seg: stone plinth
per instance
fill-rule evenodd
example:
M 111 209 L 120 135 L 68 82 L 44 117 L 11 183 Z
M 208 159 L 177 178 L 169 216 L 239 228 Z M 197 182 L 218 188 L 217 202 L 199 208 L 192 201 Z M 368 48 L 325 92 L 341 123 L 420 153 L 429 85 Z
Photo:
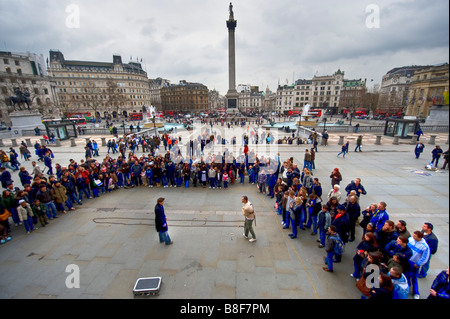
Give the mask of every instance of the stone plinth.
M 428 125 L 448 125 L 449 123 L 449 108 L 448 104 L 447 106 L 443 105 L 445 106 L 432 106 L 430 110 L 430 114 L 426 120 L 425 124 Z
M 42 122 L 42 115 L 38 111 L 28 110 L 23 111 L 15 111 L 9 114 L 9 117 L 11 121 L 12 125 L 11 124 L 12 132 L 15 134 L 13 135 L 22 136 L 22 130 L 32 130 L 36 127 L 38 127 L 42 130 L 45 130 L 45 127 Z

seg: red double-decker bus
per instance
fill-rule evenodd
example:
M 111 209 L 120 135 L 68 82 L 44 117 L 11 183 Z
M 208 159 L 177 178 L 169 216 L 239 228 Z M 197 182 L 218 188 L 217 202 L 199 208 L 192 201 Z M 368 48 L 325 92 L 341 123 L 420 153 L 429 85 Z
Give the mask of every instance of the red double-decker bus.
M 308 114 L 311 116 L 318 117 L 319 119 L 322 115 L 323 110 L 321 109 L 310 109 Z
M 71 113 L 67 113 L 67 117 L 70 118 L 84 118 L 84 119 L 89 121 L 91 118 L 92 117 L 90 112 L 69 112 Z
M 143 119 L 143 113 L 134 112 L 129 114 L 129 117 L 131 121 L 142 121 Z

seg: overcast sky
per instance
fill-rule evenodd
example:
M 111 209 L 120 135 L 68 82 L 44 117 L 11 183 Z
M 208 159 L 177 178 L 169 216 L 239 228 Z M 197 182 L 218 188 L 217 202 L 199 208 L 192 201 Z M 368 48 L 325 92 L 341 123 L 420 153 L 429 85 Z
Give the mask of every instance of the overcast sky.
M 236 84 L 250 84 L 276 91 L 278 83 L 285 84 L 298 79 L 310 79 L 315 75 L 330 75 L 340 69 L 345 72 L 345 79 L 368 79 L 370 85 L 381 82 L 381 77 L 394 67 L 410 65 L 427 65 L 448 62 L 449 50 L 449 0 L 443 0 L 262 0 L 233 0 L 234 15 L 238 23 L 236 31 Z M 229 15 L 229 0 L 66 0 L 0 0 L 0 49 L 15 52 L 31 52 L 48 56 L 50 48 L 60 50 L 68 60 L 112 62 L 112 54 L 121 54 L 123 62 L 141 60 L 149 78 L 163 77 L 176 84 L 181 80 L 202 83 L 224 95 L 228 89 L 228 31 L 225 25 Z M 70 10 L 73 3 L 79 10 L 79 25 L 77 25 L 76 11 Z

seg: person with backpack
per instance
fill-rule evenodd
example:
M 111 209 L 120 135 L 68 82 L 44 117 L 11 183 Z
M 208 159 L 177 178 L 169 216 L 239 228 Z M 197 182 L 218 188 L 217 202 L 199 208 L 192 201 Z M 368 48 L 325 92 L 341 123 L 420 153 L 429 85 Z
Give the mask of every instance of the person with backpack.
M 335 256 L 339 256 L 343 253 L 345 245 L 339 235 L 336 231 L 336 227 L 332 224 L 328 229 L 328 236 L 326 242 L 325 248 L 327 255 L 324 260 L 328 267 L 323 267 L 323 270 L 327 272 L 333 272 L 333 260 Z

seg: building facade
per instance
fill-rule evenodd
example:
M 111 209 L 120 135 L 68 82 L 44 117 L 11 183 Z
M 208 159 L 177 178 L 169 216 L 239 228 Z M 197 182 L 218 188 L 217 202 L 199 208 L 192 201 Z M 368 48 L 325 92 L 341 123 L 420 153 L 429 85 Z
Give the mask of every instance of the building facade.
M 149 83 L 150 101 L 151 105 L 155 107 L 158 111 L 162 110 L 161 94 L 161 90 L 164 86 L 169 85 L 170 85 L 170 81 L 165 79 L 159 78 L 155 78 L 157 79 L 149 79 Z
M 0 52 L 0 121 L 6 125 L 10 124 L 9 114 L 15 110 L 24 109 L 29 109 L 25 104 L 18 104 L 14 107 L 11 103 L 10 97 L 16 96 L 19 91 L 29 97 L 29 106 L 31 110 L 38 110 L 44 118 L 60 117 L 60 107 L 56 90 L 56 82 L 47 76 L 45 60 L 42 54 L 24 53 Z
M 390 114 L 401 112 L 403 112 L 407 105 L 410 92 L 410 88 L 413 81 L 415 72 L 430 66 L 406 66 L 392 69 L 383 76 L 380 88 L 380 93 L 377 110 L 379 112 Z
M 429 116 L 430 108 L 435 105 L 448 105 L 449 83 L 449 63 L 428 67 L 415 72 L 413 81 L 410 88 L 407 108 L 405 116 L 409 118 L 426 118 Z
M 211 112 L 215 112 L 219 110 L 225 110 L 225 105 L 226 101 L 224 96 L 220 95 L 218 91 L 214 89 L 215 90 L 210 90 L 208 94 L 208 99 L 209 109 Z
M 296 109 L 304 107 L 306 105 L 311 103 L 312 84 L 312 80 L 311 80 L 300 79 L 295 82 L 294 93 L 294 108 Z
M 339 102 L 340 100 L 340 109 L 345 113 L 351 112 L 350 114 L 356 115 L 358 111 L 362 111 L 363 110 L 367 112 L 368 107 L 365 103 L 364 97 L 366 93 L 366 80 L 359 79 L 349 80 L 344 79 L 341 88 Z
M 330 114 L 340 114 L 343 110 L 343 106 L 340 106 L 340 94 L 344 79 L 345 73 L 339 69 L 339 70 L 332 75 L 320 76 L 314 76 L 312 80 L 312 103 L 310 103 L 312 108 L 318 108 L 326 110 Z
M 238 103 L 238 107 L 241 112 L 250 112 L 248 111 L 257 112 L 262 112 L 264 109 L 265 94 L 259 91 L 259 86 L 253 86 L 249 84 L 245 85 L 241 84 L 237 86 L 237 90 L 239 95 Z
M 295 85 L 291 84 L 293 85 L 290 85 L 278 86 L 276 97 L 276 103 L 274 112 L 278 113 L 279 114 L 286 114 L 286 116 L 289 112 L 294 110 L 295 100 Z
M 162 111 L 166 112 L 181 113 L 199 113 L 209 110 L 208 96 L 209 94 L 208 88 L 204 85 L 199 83 L 192 83 L 182 80 L 176 85 L 165 85 L 161 90 L 161 97 Z
M 135 62 L 123 63 L 121 57 L 117 55 L 113 55 L 113 62 L 96 62 L 65 60 L 64 56 L 60 51 L 50 50 L 50 57 L 49 74 L 57 84 L 57 92 L 64 114 L 83 113 L 91 113 L 93 117 L 108 117 L 117 118 L 122 116 L 127 117 L 130 112 L 141 112 L 143 108 L 151 105 L 149 84 L 147 74 L 142 68 L 141 63 Z

